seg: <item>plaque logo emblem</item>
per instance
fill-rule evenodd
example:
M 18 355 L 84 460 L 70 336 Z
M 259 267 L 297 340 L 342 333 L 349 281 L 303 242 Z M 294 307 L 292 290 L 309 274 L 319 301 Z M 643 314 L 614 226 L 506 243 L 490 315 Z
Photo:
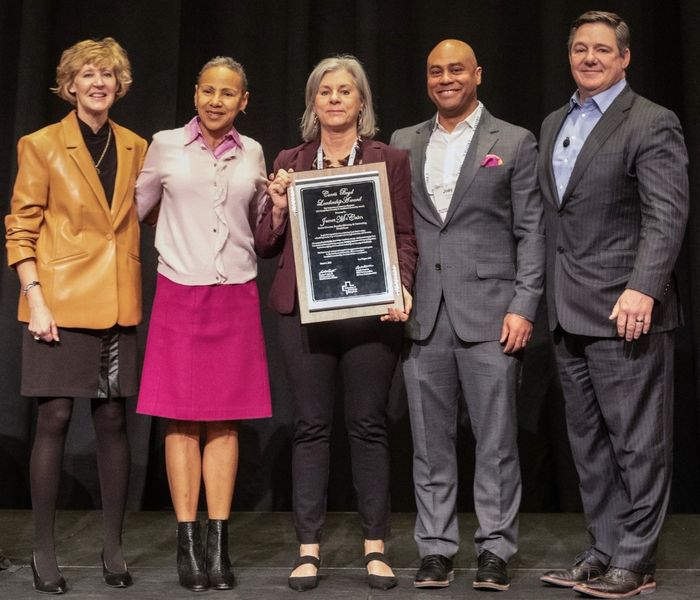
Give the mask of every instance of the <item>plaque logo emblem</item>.
M 356 285 L 349 281 L 345 281 L 341 288 L 343 292 L 347 295 L 352 295 L 357 293 L 358 289 Z

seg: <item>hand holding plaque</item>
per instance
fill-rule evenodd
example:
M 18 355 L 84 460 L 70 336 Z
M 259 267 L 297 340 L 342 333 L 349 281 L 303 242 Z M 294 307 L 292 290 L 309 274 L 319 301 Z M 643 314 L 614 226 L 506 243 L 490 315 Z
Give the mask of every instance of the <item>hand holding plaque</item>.
M 387 314 L 381 316 L 379 320 L 384 321 L 404 322 L 408 320 L 412 306 L 412 295 L 402 284 L 402 295 L 404 303 L 404 307 L 403 310 L 397 307 L 389 307 Z
M 274 227 L 278 227 L 281 223 L 284 216 L 288 210 L 287 190 L 291 180 L 292 169 L 287 170 L 279 169 L 277 173 L 272 173 L 268 175 L 269 182 L 267 188 L 268 193 L 273 203 L 272 215 Z

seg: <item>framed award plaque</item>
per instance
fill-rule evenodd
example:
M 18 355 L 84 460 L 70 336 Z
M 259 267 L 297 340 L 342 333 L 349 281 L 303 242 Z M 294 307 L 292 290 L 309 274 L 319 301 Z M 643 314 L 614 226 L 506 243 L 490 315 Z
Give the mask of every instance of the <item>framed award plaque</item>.
M 386 168 L 383 162 L 336 168 L 292 173 L 292 182 L 288 189 L 289 220 L 292 231 L 301 322 L 308 323 L 385 314 L 390 306 L 403 310 L 403 298 Z

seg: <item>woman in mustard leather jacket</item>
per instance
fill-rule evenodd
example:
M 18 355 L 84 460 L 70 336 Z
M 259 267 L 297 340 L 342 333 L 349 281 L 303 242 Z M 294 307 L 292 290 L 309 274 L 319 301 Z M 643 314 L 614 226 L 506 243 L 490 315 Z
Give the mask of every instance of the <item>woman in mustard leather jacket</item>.
M 121 536 L 130 462 L 129 447 L 125 427 L 125 397 L 137 394 L 136 326 L 141 318 L 141 296 L 138 221 L 133 197 L 135 180 L 143 162 L 147 144 L 141 137 L 109 120 L 108 112 L 115 100 L 127 93 L 132 81 L 128 56 L 113 38 L 81 41 L 64 51 L 57 69 L 57 86 L 53 91 L 76 107 L 65 119 L 24 137 L 18 142 L 18 170 L 9 215 L 5 218 L 8 264 L 18 272 L 21 286 L 18 319 L 28 325 L 22 348 L 22 395 L 38 398 L 36 433 L 30 461 L 30 481 L 35 530 L 32 563 L 35 590 L 63 594 L 67 584 L 59 571 L 54 546 L 54 521 L 65 440 L 75 398 L 89 398 L 96 434 L 97 459 L 104 516 L 103 574 L 106 585 L 123 588 L 133 583 L 122 554 Z

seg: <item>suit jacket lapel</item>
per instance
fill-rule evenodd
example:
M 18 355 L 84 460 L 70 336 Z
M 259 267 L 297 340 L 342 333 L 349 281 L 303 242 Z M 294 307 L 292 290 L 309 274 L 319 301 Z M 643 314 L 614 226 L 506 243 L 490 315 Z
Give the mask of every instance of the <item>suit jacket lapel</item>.
M 498 138 L 498 131 L 493 118 L 487 110 L 483 107 L 482 114 L 462 165 L 443 226 L 447 225 L 461 203 L 473 181 L 481 165 L 482 160 L 495 144 Z
M 320 144 L 320 140 L 315 140 L 306 144 L 297 155 L 295 162 L 294 169 L 297 171 L 305 171 L 313 169 L 313 163 L 317 156 L 317 151 Z
M 416 181 L 417 193 L 413 199 L 414 208 L 427 220 L 437 225 L 442 225 L 442 221 L 436 208 L 430 197 L 426 186 L 425 177 L 425 168 L 426 152 L 431 133 L 435 125 L 435 116 L 433 118 L 418 125 L 415 131 L 415 136 L 412 141 L 412 150 L 410 154 L 411 168 L 412 177 Z
M 363 143 L 362 152 L 361 156 L 363 164 L 382 162 L 386 160 L 380 144 L 373 140 L 368 140 Z
M 551 121 L 552 125 L 548 132 L 543 132 L 541 154 L 546 174 L 546 183 L 547 189 L 546 198 L 553 202 L 558 209 L 560 206 L 552 162 L 555 141 L 571 106 L 567 103 L 556 112 L 556 116 Z M 552 126 L 556 124 L 556 129 Z
M 129 187 L 131 170 L 133 163 L 133 143 L 126 140 L 122 130 L 119 126 L 110 121 L 110 125 L 112 128 L 117 155 L 117 171 L 115 180 L 114 191 L 111 207 L 111 211 L 115 223 L 120 216 L 124 207 L 128 213 L 130 206 L 130 202 L 125 202 L 127 192 Z
M 82 137 L 77 119 L 77 115 L 74 111 L 62 120 L 66 148 L 71 158 L 76 164 L 93 192 L 97 202 L 111 221 L 111 217 L 105 193 L 97 174 L 93 161 Z
M 563 205 L 571 194 L 582 177 L 591 160 L 596 156 L 607 139 L 620 125 L 626 119 L 634 98 L 634 94 L 627 85 L 613 102 L 600 119 L 589 135 L 579 153 L 561 203 Z

